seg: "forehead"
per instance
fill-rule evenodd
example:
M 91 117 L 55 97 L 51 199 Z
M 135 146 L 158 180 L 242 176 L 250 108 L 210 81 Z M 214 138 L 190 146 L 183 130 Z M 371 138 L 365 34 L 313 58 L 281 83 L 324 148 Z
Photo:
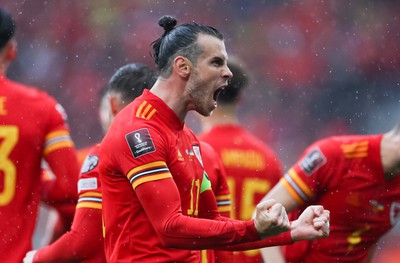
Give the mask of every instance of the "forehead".
M 200 56 L 204 58 L 209 58 L 218 57 L 222 59 L 227 60 L 227 54 L 225 46 L 224 41 L 214 36 L 203 34 L 199 34 L 198 39 L 198 43 L 201 48 L 203 51 L 201 55 Z

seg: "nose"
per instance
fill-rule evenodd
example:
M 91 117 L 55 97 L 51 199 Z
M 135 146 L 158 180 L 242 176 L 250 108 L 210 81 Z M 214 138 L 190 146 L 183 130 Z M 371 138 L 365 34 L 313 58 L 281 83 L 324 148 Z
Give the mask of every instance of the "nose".
M 223 73 L 223 77 L 226 79 L 228 79 L 232 78 L 233 74 L 227 65 L 226 65 L 224 70 Z

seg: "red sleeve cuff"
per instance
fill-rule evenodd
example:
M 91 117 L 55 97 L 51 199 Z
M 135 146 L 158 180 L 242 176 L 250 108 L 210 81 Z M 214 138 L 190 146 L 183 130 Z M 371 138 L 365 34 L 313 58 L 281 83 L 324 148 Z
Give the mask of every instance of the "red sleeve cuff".
M 246 222 L 247 228 L 247 232 L 250 238 L 248 239 L 251 240 L 260 240 L 260 237 L 258 233 L 254 224 L 254 219 L 252 219 Z
M 290 231 L 287 231 L 276 236 L 268 237 L 264 239 L 252 242 L 249 242 L 235 245 L 225 246 L 217 249 L 220 250 L 241 251 L 246 250 L 263 248 L 264 247 L 279 246 L 284 245 L 288 245 L 293 243 L 291 236 Z

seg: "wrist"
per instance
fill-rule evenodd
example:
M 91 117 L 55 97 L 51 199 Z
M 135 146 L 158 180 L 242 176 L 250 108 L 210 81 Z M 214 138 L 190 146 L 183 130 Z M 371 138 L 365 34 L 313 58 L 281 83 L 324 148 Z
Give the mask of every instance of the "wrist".
M 294 220 L 296 221 L 290 221 L 290 235 L 292 242 L 296 242 L 298 238 L 297 227 L 297 221 L 299 220 Z

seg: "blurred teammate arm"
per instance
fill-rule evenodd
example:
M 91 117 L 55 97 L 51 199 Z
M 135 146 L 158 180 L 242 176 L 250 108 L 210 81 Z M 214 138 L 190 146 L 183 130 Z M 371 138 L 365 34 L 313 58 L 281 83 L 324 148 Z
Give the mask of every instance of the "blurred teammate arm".
M 77 198 L 77 191 L 76 187 L 80 170 L 75 145 L 70 135 L 70 131 L 67 122 L 67 116 L 62 106 L 52 99 L 52 106 L 47 111 L 48 132 L 45 136 L 45 141 L 43 147 L 42 156 L 57 179 L 47 182 L 42 188 L 42 200 L 49 204 L 56 203 L 74 202 Z
M 102 223 L 101 210 L 92 208 L 80 208 L 76 211 L 71 230 L 62 236 L 62 237 L 52 244 L 38 250 L 34 254 L 31 262 L 28 258 L 28 254 L 32 256 L 33 255 L 29 251 L 23 263 L 62 262 L 80 262 L 85 259 L 91 257 L 99 251 L 99 247 L 103 246 L 103 241 L 101 227 Z
M 273 199 L 282 204 L 286 209 L 287 213 L 289 213 L 297 208 L 299 204 L 296 200 L 287 190 L 283 184 L 280 180 L 262 200 L 263 201 L 270 199 Z M 280 247 L 276 246 L 274 247 L 267 247 L 260 249 L 262 257 L 265 263 L 282 263 L 286 262 Z

